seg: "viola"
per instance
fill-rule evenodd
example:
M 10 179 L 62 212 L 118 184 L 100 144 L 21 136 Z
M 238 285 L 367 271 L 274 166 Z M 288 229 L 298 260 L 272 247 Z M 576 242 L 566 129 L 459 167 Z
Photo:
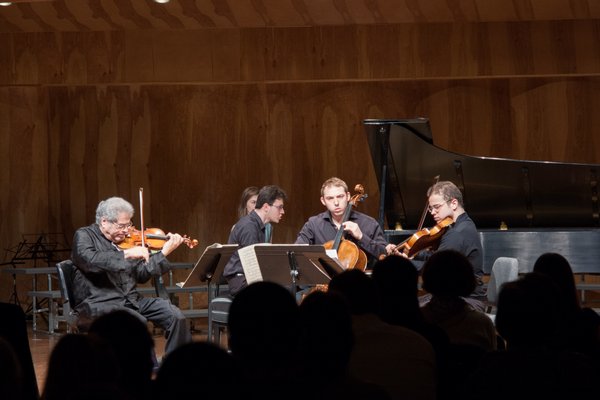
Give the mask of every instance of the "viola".
M 439 242 L 448 227 L 454 222 L 452 217 L 446 217 L 446 218 L 438 222 L 434 227 L 421 229 L 416 232 L 408 239 L 396 246 L 395 250 L 402 248 L 402 252 L 409 258 L 424 250 L 431 248 L 435 249 L 439 246 Z
M 143 231 L 143 238 L 142 235 L 142 231 L 136 230 L 133 226 L 129 231 L 123 242 L 119 244 L 119 248 L 124 249 L 132 248 L 132 247 L 145 245 L 147 247 L 151 250 L 159 251 L 170 238 L 164 231 L 159 228 L 148 228 Z M 189 248 L 193 248 L 199 244 L 198 240 L 183 236 L 184 242 Z
M 363 201 L 368 195 L 364 193 L 364 188 L 361 184 L 357 184 L 355 187 L 356 194 L 352 196 L 343 215 L 342 224 L 339 229 L 334 240 L 327 242 L 323 245 L 325 249 L 335 249 L 337 253 L 338 259 L 343 266 L 347 269 L 357 268 L 363 271 L 366 269 L 367 261 L 367 255 L 353 242 L 343 238 L 344 229 L 343 228 L 343 222 L 347 221 L 351 212 L 352 206 L 356 205 L 359 201 Z

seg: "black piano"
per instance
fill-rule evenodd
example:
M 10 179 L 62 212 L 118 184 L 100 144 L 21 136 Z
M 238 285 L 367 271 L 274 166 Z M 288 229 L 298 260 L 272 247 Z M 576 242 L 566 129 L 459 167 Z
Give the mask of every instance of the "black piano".
M 598 191 L 598 176 L 600 165 L 530 161 L 472 156 L 450 152 L 435 146 L 427 118 L 398 120 L 363 120 L 380 191 L 379 220 L 390 242 L 398 242 L 413 233 L 418 227 L 426 202 L 426 191 L 436 178 L 453 181 L 462 191 L 467 212 L 479 228 L 484 252 L 484 272 L 489 273 L 494 260 L 501 256 L 518 258 L 521 273 L 530 271 L 539 255 L 546 252 L 556 252 L 565 256 L 571 264 L 575 273 L 600 273 L 600 221 Z M 423 227 L 436 225 L 428 214 Z

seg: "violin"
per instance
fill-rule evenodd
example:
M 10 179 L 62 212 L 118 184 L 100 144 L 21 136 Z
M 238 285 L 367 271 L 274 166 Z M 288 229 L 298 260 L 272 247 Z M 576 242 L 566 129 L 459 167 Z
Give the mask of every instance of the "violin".
M 424 228 L 417 231 L 409 238 L 396 246 L 395 250 L 402 248 L 403 254 L 410 258 L 422 251 L 429 248 L 435 249 L 439 246 L 439 242 L 448 227 L 455 221 L 450 216 L 438 222 L 433 228 Z M 379 258 L 385 258 L 385 255 Z
M 357 203 L 364 200 L 368 195 L 364 193 L 364 188 L 361 184 L 357 184 L 355 187 L 356 194 L 352 196 L 343 215 L 342 224 L 339 229 L 334 240 L 327 242 L 323 245 L 325 249 L 335 249 L 337 253 L 338 259 L 343 266 L 347 269 L 357 268 L 363 271 L 366 269 L 367 261 L 367 256 L 354 242 L 344 239 L 342 236 L 344 232 L 343 223 L 348 220 L 352 207 Z
M 150 249 L 156 251 L 161 250 L 165 243 L 170 238 L 164 231 L 159 228 L 148 228 L 143 231 L 143 239 L 142 236 L 142 231 L 136 230 L 133 226 L 129 231 L 123 242 L 118 245 L 123 250 L 138 246 L 144 245 Z M 184 242 L 190 249 L 198 245 L 198 240 L 183 236 Z

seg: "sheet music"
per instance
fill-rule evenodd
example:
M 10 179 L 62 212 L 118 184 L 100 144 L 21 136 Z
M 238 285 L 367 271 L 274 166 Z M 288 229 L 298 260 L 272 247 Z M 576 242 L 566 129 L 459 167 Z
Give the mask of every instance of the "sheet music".
M 247 283 L 250 284 L 256 282 L 263 281 L 263 279 L 257 257 L 254 248 L 255 245 L 251 245 L 238 250 L 239 257 L 243 268 Z

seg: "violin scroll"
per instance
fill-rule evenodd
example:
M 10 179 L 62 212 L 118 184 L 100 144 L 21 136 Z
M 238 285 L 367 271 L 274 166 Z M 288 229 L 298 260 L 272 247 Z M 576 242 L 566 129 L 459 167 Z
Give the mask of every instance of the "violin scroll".
M 348 203 L 352 205 L 352 206 L 356 206 L 358 202 L 361 202 L 365 200 L 368 196 L 368 194 L 365 194 L 365 190 L 362 184 L 356 184 L 354 190 L 356 193 L 352 195 Z

